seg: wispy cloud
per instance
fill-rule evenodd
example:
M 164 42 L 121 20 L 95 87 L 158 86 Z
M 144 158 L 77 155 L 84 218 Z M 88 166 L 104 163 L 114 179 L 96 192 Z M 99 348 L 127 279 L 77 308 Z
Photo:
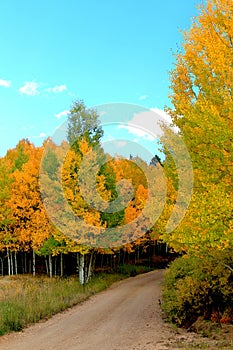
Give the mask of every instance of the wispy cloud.
M 135 136 L 140 139 L 151 141 L 155 140 L 156 138 L 160 138 L 163 134 L 163 130 L 162 125 L 164 124 L 172 128 L 173 131 L 177 132 L 179 128 L 171 127 L 171 117 L 164 111 L 157 108 L 152 108 L 149 110 L 134 114 L 133 118 L 127 123 L 123 124 L 123 123 L 118 126 L 118 129 L 126 129 L 130 134 Z
M 141 100 L 145 100 L 150 96 L 148 95 L 144 94 L 146 95 L 141 95 L 139 98 L 139 100 L 143 101 Z
M 32 139 L 36 139 L 43 138 L 47 136 L 47 134 L 43 132 L 42 132 L 38 135 L 30 136 L 27 138 Z
M 51 88 L 46 89 L 48 92 L 55 93 L 55 94 L 60 93 L 67 90 L 67 86 L 65 85 L 58 85 L 56 86 L 55 86 Z
M 38 83 L 34 82 L 25 82 L 25 84 L 18 90 L 23 94 L 31 96 L 34 96 L 39 94 L 38 87 Z
M 153 142 L 154 138 L 151 134 L 150 135 L 146 129 L 138 123 L 134 123 L 134 125 L 130 124 L 121 124 L 117 127 L 120 129 L 126 129 L 129 133 L 138 137 L 142 139 L 148 140 Z
M 57 119 L 61 119 L 63 116 L 67 116 L 68 115 L 70 111 L 69 110 L 65 110 L 56 114 L 55 115 L 55 116 Z
M 7 88 L 11 86 L 11 81 L 2 79 L 0 79 L 0 86 Z

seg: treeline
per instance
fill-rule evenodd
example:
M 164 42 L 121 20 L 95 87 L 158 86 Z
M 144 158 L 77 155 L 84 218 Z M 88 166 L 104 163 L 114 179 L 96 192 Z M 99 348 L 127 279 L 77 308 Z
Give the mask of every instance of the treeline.
M 5 157 L 0 159 L 0 274 L 7 274 L 46 272 L 48 275 L 78 273 L 81 284 L 89 281 L 96 265 L 103 269 L 110 268 L 116 269 L 118 265 L 128 262 L 137 264 L 143 262 L 151 266 L 154 264 L 161 265 L 161 261 L 150 258 L 158 253 L 166 256 L 167 246 L 159 240 L 159 231 L 150 220 L 150 214 L 144 214 L 148 196 L 148 179 L 142 169 L 146 168 L 153 172 L 159 161 L 158 157 L 149 165 L 140 160 L 118 158 L 114 159 L 105 154 L 100 144 L 100 140 L 103 134 L 95 111 L 87 109 L 82 101 L 78 101 L 73 106 L 69 115 L 68 142 L 64 141 L 57 145 L 49 137 L 41 147 L 36 147 L 27 140 L 21 140 L 15 148 L 8 151 Z M 131 184 L 131 194 L 128 185 L 123 182 L 119 192 L 116 184 L 126 179 Z M 63 204 L 64 197 L 73 214 L 74 220 Z M 118 227 L 127 228 L 119 233 Z M 99 152 L 91 151 L 97 147 Z M 106 206 L 100 210 L 99 205 Z M 126 226 L 133 222 L 133 226 Z M 130 198 L 129 202 L 124 200 Z M 83 164 L 84 159 L 87 164 Z

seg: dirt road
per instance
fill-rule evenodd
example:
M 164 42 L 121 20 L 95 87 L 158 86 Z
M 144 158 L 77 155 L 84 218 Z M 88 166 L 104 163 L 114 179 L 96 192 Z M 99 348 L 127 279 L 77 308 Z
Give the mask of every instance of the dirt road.
M 92 297 L 87 301 L 67 311 L 57 315 L 47 321 L 39 323 L 28 328 L 24 332 L 11 334 L 0 338 L 0 350 L 93 350 L 97 349 L 106 350 L 136 350 L 175 349 L 178 340 L 186 337 L 179 333 L 179 334 L 162 320 L 158 299 L 159 300 L 161 293 L 161 289 L 162 271 L 154 271 L 149 273 L 130 278 L 115 284 L 111 288 Z M 192 341 L 190 334 L 188 339 Z

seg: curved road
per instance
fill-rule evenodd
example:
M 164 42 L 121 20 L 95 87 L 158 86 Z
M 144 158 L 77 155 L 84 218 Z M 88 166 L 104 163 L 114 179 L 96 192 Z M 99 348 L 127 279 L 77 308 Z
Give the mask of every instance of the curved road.
M 175 338 L 175 333 L 161 318 L 158 300 L 160 298 L 161 290 L 162 271 L 154 271 L 149 273 L 130 278 L 114 284 L 112 287 L 92 297 L 88 300 L 68 310 L 53 317 L 47 321 L 39 323 L 29 327 L 22 332 L 7 335 L 0 338 L 0 350 L 93 350 L 97 349 L 106 350 L 143 350 L 168 349 L 169 339 Z

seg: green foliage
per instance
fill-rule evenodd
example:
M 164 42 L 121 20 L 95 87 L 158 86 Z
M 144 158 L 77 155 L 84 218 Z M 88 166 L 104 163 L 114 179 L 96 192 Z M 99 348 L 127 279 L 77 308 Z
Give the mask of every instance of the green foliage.
M 39 249 L 38 253 L 43 255 L 45 256 L 49 254 L 54 254 L 54 252 L 56 252 L 62 244 L 64 242 L 59 242 L 59 241 L 55 239 L 55 237 L 51 235 L 48 239 L 44 241 L 43 246 Z
M 15 160 L 13 168 L 13 171 L 17 170 L 15 169 L 22 170 L 23 165 L 29 160 L 29 156 L 24 152 L 23 144 L 19 143 L 17 147 L 18 149 L 18 154 L 16 159 Z
M 232 250 L 224 253 L 216 252 L 215 257 L 205 256 L 206 257 L 190 256 L 186 255 L 178 259 L 172 263 L 170 268 L 165 275 L 165 284 L 163 290 L 163 300 L 162 307 L 166 314 L 169 321 L 181 326 L 190 326 L 200 315 L 207 319 L 211 319 L 215 313 L 217 317 L 216 321 L 220 321 L 226 310 L 233 308 L 232 302 L 233 296 L 233 277 L 231 269 L 233 266 Z
M 5 165 L 2 159 L 0 159 L 0 229 L 5 229 L 6 225 L 10 224 L 11 222 L 11 209 L 7 206 L 7 202 L 10 198 L 12 179 L 11 177 L 10 179 L 10 171 Z
M 101 168 L 99 173 L 100 175 L 104 175 L 105 179 L 105 187 L 107 191 L 110 191 L 110 195 L 111 195 L 110 199 L 110 203 L 115 200 L 117 199 L 118 195 L 116 188 L 116 174 L 113 168 L 109 163 L 109 162 L 104 163 Z M 122 210 L 116 210 L 116 212 L 112 213 L 105 212 L 101 212 L 101 216 L 102 222 L 106 222 L 108 228 L 109 227 L 115 227 L 122 224 L 124 220 L 124 209 Z

